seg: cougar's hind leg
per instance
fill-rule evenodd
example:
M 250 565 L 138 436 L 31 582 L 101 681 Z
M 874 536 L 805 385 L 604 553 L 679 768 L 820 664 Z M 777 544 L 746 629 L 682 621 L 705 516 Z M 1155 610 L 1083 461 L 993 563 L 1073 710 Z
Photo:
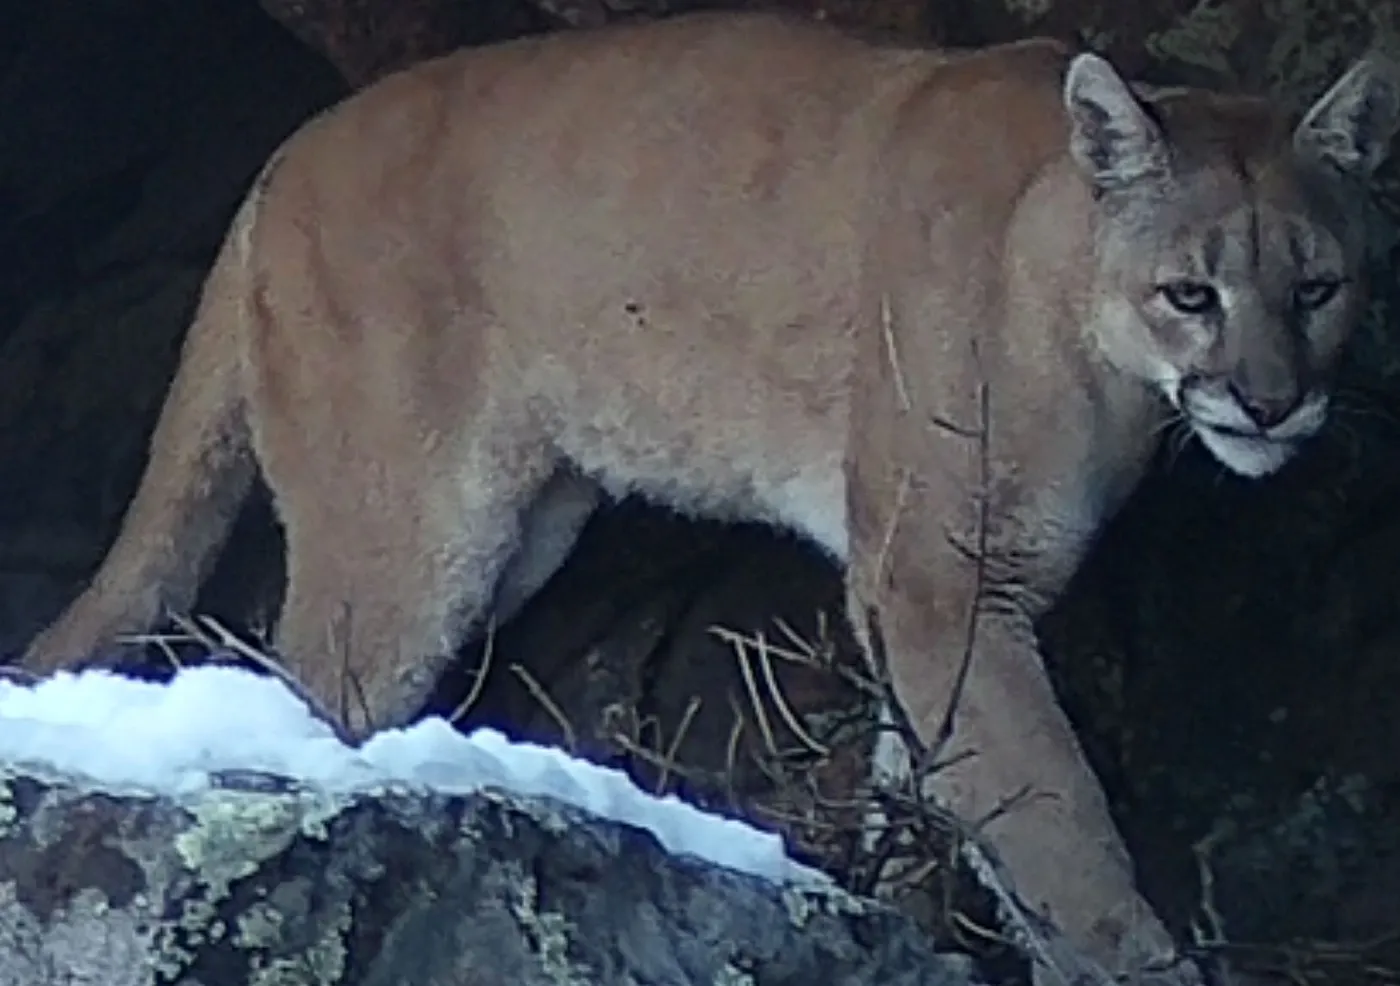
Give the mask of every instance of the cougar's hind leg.
M 573 549 L 583 528 L 602 500 L 602 490 L 596 483 L 570 466 L 562 466 L 554 472 L 527 509 L 523 517 L 520 547 L 511 557 L 500 578 L 494 601 L 493 615 L 498 625 L 508 621 L 537 593 L 562 566 Z
M 291 674 L 357 738 L 379 728 L 402 725 L 419 712 L 474 621 L 484 614 L 499 578 L 519 540 L 523 516 L 556 467 L 551 449 L 542 441 L 524 450 L 479 439 L 464 457 L 408 470 L 380 465 L 387 460 L 343 455 L 325 469 L 302 470 L 294 480 L 268 476 L 281 510 L 287 540 L 287 593 L 276 636 L 277 648 Z

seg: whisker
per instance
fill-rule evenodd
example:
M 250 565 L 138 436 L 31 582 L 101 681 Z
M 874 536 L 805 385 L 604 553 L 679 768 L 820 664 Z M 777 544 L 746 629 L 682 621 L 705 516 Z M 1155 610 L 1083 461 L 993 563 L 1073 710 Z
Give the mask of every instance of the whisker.
M 1368 422 L 1379 422 L 1391 429 L 1400 430 L 1400 418 L 1385 409 L 1374 406 L 1360 405 L 1354 405 L 1338 400 L 1334 407 L 1334 412 L 1338 418 L 1362 419 Z
M 1183 412 L 1174 410 L 1168 415 L 1152 429 L 1151 436 L 1155 438 L 1167 432 L 1178 424 L 1186 423 L 1187 420 Z
M 1174 427 L 1169 433 L 1166 439 L 1167 454 L 1166 459 L 1166 466 L 1168 470 L 1173 469 L 1193 437 L 1193 432 L 1183 417 L 1175 423 L 1178 427 Z
M 1365 441 L 1360 432 L 1345 417 L 1339 416 L 1331 420 L 1329 427 L 1323 429 L 1315 438 L 1325 447 L 1341 449 L 1341 459 L 1335 480 L 1339 486 L 1355 480 L 1361 474 L 1364 457 Z
M 1344 465 L 1348 478 L 1353 478 L 1359 473 L 1362 454 L 1362 440 L 1358 432 L 1345 420 L 1336 422 L 1336 439 L 1338 443 L 1344 450 Z
M 1339 414 L 1380 421 L 1400 430 L 1400 417 L 1390 409 L 1388 395 L 1373 388 L 1354 385 L 1343 385 L 1337 387 L 1333 396 L 1334 407 Z

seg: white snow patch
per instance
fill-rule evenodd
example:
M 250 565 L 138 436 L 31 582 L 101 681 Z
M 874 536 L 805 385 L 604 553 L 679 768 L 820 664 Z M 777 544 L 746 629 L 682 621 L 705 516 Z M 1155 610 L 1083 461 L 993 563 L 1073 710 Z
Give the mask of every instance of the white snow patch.
M 379 731 L 358 749 L 345 745 L 279 681 L 223 664 L 181 669 L 168 684 L 144 682 L 99 670 L 58 674 L 29 686 L 0 680 L 0 763 L 19 768 L 40 765 L 109 789 L 181 797 L 213 786 L 211 775 L 232 771 L 255 771 L 285 777 L 332 794 L 349 795 L 392 786 L 460 795 L 491 788 L 528 796 L 549 796 L 604 818 L 650 830 L 669 853 L 694 856 L 780 884 L 829 885 L 828 877 L 789 858 L 779 835 L 762 832 L 743 822 L 704 812 L 672 796 L 658 798 L 642 791 L 622 771 L 600 767 L 549 747 L 511 741 L 495 730 L 481 729 L 465 737 L 440 718 L 426 719 L 408 728 Z

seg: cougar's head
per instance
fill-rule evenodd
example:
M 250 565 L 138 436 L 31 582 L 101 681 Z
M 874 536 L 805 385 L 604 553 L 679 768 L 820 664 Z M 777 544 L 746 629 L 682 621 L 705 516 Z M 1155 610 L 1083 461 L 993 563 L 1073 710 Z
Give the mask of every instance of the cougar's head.
M 1386 157 L 1400 118 L 1400 66 L 1377 52 L 1359 60 L 1294 125 L 1268 102 L 1181 89 L 1149 95 L 1131 88 L 1103 58 L 1085 53 L 1072 60 L 1064 84 L 1072 158 L 1093 192 L 1096 250 L 1093 331 L 1108 362 L 1157 388 L 1219 461 L 1237 474 L 1260 477 L 1278 469 L 1326 420 L 1331 370 L 1364 305 L 1363 271 L 1365 182 Z

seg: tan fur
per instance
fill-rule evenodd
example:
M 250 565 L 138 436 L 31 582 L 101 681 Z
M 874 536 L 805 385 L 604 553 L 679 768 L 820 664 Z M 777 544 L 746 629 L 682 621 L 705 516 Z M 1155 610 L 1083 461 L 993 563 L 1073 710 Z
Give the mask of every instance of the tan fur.
M 1296 139 L 1266 103 L 1197 92 L 1156 96 L 1165 136 L 1103 61 L 1040 40 L 958 55 L 886 47 L 766 16 L 706 15 L 468 50 L 385 79 L 304 126 L 281 150 L 246 201 L 210 277 L 140 488 L 116 543 L 91 586 L 26 655 L 35 670 L 74 666 L 114 637 L 188 604 L 258 463 L 272 488 L 288 540 L 289 587 L 277 639 L 292 671 L 359 733 L 413 716 L 462 637 L 479 626 L 495 591 L 513 609 L 559 565 L 599 492 L 637 491 L 693 514 L 762 519 L 812 536 L 849 567 L 851 615 L 864 636 L 877 613 L 900 700 L 928 741 L 940 724 L 967 638 L 980 576 L 963 549 L 988 551 L 972 659 L 949 754 L 977 754 L 940 777 L 940 792 L 973 817 L 1024 786 L 1044 793 L 988 829 L 1023 891 L 1103 963 L 1118 966 L 1170 950 L 1167 935 L 1135 890 L 1129 858 L 1040 663 L 1031 621 L 1055 599 L 1095 533 L 1136 483 L 1166 424 L 1179 415 L 1238 473 L 1273 472 L 1325 416 L 1326 375 L 1361 303 L 1358 204 L 1340 171 L 1364 178 L 1394 131 L 1396 86 L 1388 61 L 1365 61 L 1322 102 Z M 1160 287 L 1186 277 L 1219 291 L 1212 313 L 1182 314 Z M 1290 307 L 1296 283 L 1335 274 L 1349 279 L 1306 319 Z M 345 669 L 355 676 L 368 706 L 347 697 Z M 984 539 L 977 491 L 988 485 Z

